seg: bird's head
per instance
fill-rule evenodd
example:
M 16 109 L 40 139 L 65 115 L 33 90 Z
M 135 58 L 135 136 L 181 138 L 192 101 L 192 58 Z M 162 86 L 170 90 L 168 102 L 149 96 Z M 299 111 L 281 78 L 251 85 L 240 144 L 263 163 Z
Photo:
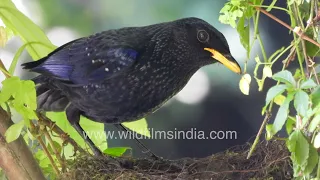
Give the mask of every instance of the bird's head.
M 179 39 L 182 41 L 187 42 L 188 46 L 188 51 L 191 51 L 190 55 L 191 53 L 195 57 L 194 61 L 197 61 L 206 64 L 211 64 L 217 62 L 222 64 L 232 71 L 239 74 L 241 73 L 241 68 L 237 62 L 232 56 L 230 52 L 229 46 L 223 34 L 216 29 L 208 23 L 203 20 L 196 18 L 187 18 L 176 21 L 178 28 L 175 33 L 175 39 Z

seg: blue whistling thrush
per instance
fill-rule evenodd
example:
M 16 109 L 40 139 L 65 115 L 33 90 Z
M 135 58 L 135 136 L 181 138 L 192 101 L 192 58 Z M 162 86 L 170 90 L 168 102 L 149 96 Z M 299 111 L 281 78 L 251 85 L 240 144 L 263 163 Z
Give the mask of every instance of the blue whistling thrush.
M 58 48 L 47 56 L 36 61 L 23 64 L 24 68 L 41 74 L 32 80 L 37 84 L 37 101 L 39 111 L 52 111 L 57 112 L 66 111 L 67 119 L 83 138 L 93 151 L 95 155 L 101 155 L 100 151 L 89 138 L 84 136 L 83 128 L 79 125 L 80 116 L 85 116 L 93 121 L 117 124 L 142 118 L 151 113 L 176 94 L 184 87 L 194 73 L 201 67 L 218 62 L 236 73 L 241 73 L 241 68 L 231 54 L 226 40 L 222 33 L 203 20 L 196 18 L 186 18 L 142 27 L 130 27 L 106 31 L 72 41 Z

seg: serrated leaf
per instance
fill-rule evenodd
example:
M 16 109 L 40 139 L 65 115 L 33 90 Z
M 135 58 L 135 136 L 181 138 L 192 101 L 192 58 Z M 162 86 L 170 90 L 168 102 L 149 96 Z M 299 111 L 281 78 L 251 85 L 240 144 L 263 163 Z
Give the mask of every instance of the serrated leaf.
M 317 150 L 311 145 L 309 145 L 309 153 L 307 163 L 305 167 L 303 168 L 302 168 L 304 172 L 304 174 L 305 176 L 311 174 L 316 166 L 318 162 L 318 158 L 319 158 Z
M 126 122 L 122 123 L 124 126 L 137 133 L 143 135 L 147 137 L 151 137 L 150 130 L 148 129 L 148 125 L 146 119 L 143 119 L 145 118 L 139 120 L 131 122 Z
M 127 150 L 131 150 L 131 148 L 129 147 L 114 147 L 112 148 L 108 148 L 103 151 L 105 153 L 112 156 L 117 157 L 121 157 Z
M 299 115 L 305 116 L 308 109 L 309 101 L 309 97 L 307 93 L 301 90 L 298 90 L 295 95 L 294 104 L 294 106 L 297 111 Z
M 290 135 L 288 140 L 287 143 L 288 148 L 290 152 L 294 155 L 294 159 L 293 161 L 299 165 L 302 166 L 305 164 L 308 158 L 309 154 L 309 144 L 308 142 L 301 131 L 300 130 L 296 130 Z
M 0 94 L 0 103 L 3 103 L 9 100 L 10 97 L 13 97 L 12 102 L 12 104 L 16 111 L 20 113 L 26 119 L 37 119 L 37 115 L 36 117 L 34 110 L 35 111 L 37 107 L 36 98 L 36 94 L 35 85 L 33 81 L 29 80 L 21 80 L 17 77 L 13 76 L 4 80 L 2 83 L 3 87 Z
M 20 122 L 14 124 L 9 127 L 5 133 L 5 137 L 7 142 L 9 143 L 15 140 L 19 137 L 24 126 L 24 121 L 20 121 Z
M 227 3 L 228 4 L 223 5 L 225 6 L 220 10 L 220 13 L 228 12 L 231 8 L 231 5 Z
M 280 107 L 276 115 L 273 125 L 273 131 L 275 134 L 279 131 L 281 130 L 287 119 L 288 115 L 288 113 L 289 105 L 293 98 L 293 95 L 289 93 L 286 99 L 282 105 Z
M 0 104 L 4 103 L 4 102 L 8 101 L 8 100 L 13 94 L 16 87 L 20 85 L 18 85 L 19 83 L 19 78 L 17 77 L 10 77 L 12 78 L 8 78 L 3 81 L 2 82 L 3 87 L 2 87 L 0 95 Z
M 316 129 L 320 122 L 320 114 L 317 114 L 311 121 L 309 125 L 308 130 L 310 132 L 314 132 L 315 128 Z
M 266 105 L 268 105 L 271 101 L 272 100 L 277 96 L 283 93 L 288 87 L 288 86 L 284 84 L 279 84 L 281 85 L 277 85 L 270 88 L 267 93 L 266 98 Z
M 308 89 L 316 87 L 318 85 L 311 79 L 309 79 L 305 81 L 301 84 L 300 88 L 303 89 Z
M 285 71 L 281 71 L 277 73 L 272 76 L 273 79 L 287 84 L 293 86 L 297 85 L 296 84 L 296 82 L 291 72 L 287 70 L 283 70 Z

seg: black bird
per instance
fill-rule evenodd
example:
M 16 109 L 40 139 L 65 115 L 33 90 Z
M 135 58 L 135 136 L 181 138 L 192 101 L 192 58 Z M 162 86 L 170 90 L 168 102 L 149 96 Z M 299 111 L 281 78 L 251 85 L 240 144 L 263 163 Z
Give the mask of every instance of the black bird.
M 203 66 L 219 62 L 236 73 L 241 73 L 241 68 L 231 54 L 226 40 L 222 33 L 203 20 L 196 18 L 185 18 L 179 20 L 141 27 L 130 27 L 106 31 L 72 41 L 58 48 L 47 56 L 37 61 L 23 64 L 24 68 L 41 74 L 32 80 L 37 84 L 38 107 L 39 111 L 66 111 L 67 119 L 84 139 L 96 155 L 101 154 L 90 139 L 84 137 L 83 130 L 79 124 L 80 116 L 84 116 L 94 121 L 105 123 L 119 124 L 123 122 L 132 121 L 142 118 L 153 112 L 182 89 L 194 73 Z

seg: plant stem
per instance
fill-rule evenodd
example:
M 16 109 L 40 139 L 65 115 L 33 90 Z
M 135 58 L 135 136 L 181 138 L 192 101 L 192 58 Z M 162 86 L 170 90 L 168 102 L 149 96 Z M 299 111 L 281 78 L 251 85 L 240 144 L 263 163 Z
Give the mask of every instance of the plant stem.
M 290 49 L 293 47 L 294 43 L 291 43 L 290 45 L 285 48 L 282 52 L 277 55 L 277 57 L 275 57 L 271 63 L 272 64 L 273 64 L 285 53 Z
M 43 141 L 42 137 L 38 135 L 36 135 L 36 138 L 40 144 L 43 150 L 49 159 L 50 162 L 56 174 L 58 175 L 60 174 L 59 170 L 54 161 L 44 142 Z M 35 124 L 34 126 L 33 122 L 30 122 L 31 126 L 31 128 L 35 129 Z
M 61 165 L 62 172 L 65 172 L 66 168 L 65 166 L 65 162 L 62 159 L 59 152 L 55 146 L 51 137 L 48 132 L 46 128 L 46 125 L 43 130 L 45 136 L 54 152 L 57 158 Z
M 1 59 L 0 60 L 0 69 L 5 76 L 6 78 L 10 78 L 12 76 L 10 74 L 5 67 Z
M 271 9 L 276 9 L 284 11 L 289 14 L 291 13 L 291 12 L 284 8 L 276 6 L 275 6 Z M 248 4 L 253 7 L 267 8 L 270 6 L 264 5 L 254 5 Z
M 262 41 L 259 31 L 259 26 L 258 28 L 259 22 L 260 13 L 258 10 L 256 16 L 253 16 L 254 28 L 254 40 L 257 39 L 258 39 L 261 50 L 263 56 L 264 62 L 267 62 L 268 61 L 267 56 L 265 50 L 265 48 Z
M 271 116 L 270 115 L 267 111 L 267 114 L 265 116 L 261 126 L 260 127 L 260 128 L 257 134 L 253 144 L 252 145 L 249 152 L 247 156 L 247 159 L 249 159 L 254 151 L 260 139 L 262 133 L 264 129 L 264 128 L 269 120 Z
M 320 47 L 320 44 L 314 40 L 304 34 L 300 32 L 295 32 L 293 28 L 273 15 L 269 13 L 263 9 L 259 7 L 254 7 L 259 11 L 260 11 L 272 19 L 279 23 L 287 28 L 292 31 L 303 39 L 308 41 L 317 46 Z M 248 4 L 253 4 L 251 3 L 250 3 Z
M 39 123 L 48 127 L 49 127 L 49 129 L 53 131 L 61 137 L 63 136 L 67 138 L 64 138 L 63 140 L 71 144 L 74 148 L 75 152 L 78 151 L 81 153 L 88 153 L 83 149 L 76 143 L 74 139 L 70 138 L 66 133 L 53 122 L 48 118 L 42 114 L 41 113 L 37 113 L 37 115 L 39 119 Z

